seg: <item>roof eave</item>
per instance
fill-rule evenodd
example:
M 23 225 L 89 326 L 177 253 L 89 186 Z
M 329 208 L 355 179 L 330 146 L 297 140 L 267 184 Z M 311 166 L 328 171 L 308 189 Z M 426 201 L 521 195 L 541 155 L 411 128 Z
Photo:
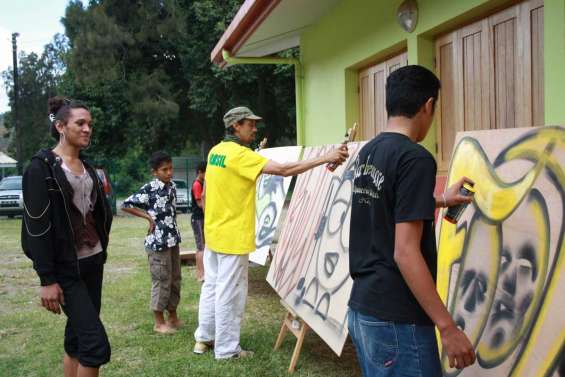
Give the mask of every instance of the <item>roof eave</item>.
M 282 0 L 246 0 L 240 8 L 232 21 L 214 48 L 211 54 L 211 62 L 223 67 L 226 63 L 223 58 L 222 51 L 226 49 L 233 57 L 254 32 L 263 22 L 280 2 Z

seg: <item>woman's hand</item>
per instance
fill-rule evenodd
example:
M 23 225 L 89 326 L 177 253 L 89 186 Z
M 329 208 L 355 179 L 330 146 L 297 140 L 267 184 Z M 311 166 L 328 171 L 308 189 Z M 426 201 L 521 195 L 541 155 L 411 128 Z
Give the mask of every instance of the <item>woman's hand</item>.
M 58 283 L 55 283 L 50 285 L 40 287 L 40 293 L 41 303 L 43 307 L 52 312 L 56 314 L 61 314 L 61 309 L 60 305 L 64 305 L 64 297 L 63 292 Z

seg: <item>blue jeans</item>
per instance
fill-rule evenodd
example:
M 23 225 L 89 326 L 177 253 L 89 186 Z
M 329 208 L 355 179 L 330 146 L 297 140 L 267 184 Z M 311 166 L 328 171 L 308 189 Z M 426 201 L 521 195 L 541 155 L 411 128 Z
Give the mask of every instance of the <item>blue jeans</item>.
M 349 308 L 348 321 L 349 332 L 355 345 L 360 365 L 365 377 L 435 377 L 442 376 L 441 367 L 434 326 L 422 326 L 382 321 L 374 317 L 364 315 Z

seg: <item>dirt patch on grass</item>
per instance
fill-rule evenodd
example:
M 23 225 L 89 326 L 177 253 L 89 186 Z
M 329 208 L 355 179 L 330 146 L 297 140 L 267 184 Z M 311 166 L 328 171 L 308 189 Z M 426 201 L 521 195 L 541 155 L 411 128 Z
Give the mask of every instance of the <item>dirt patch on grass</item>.
M 348 372 L 347 376 L 361 376 L 361 372 L 358 364 L 356 350 L 350 338 L 348 337 L 343 349 L 341 356 L 338 357 L 317 335 L 310 333 L 305 340 L 306 346 L 310 355 L 315 357 L 318 360 L 323 360 L 329 363 L 339 363 L 343 370 Z
M 253 296 L 277 296 L 276 293 L 266 280 L 266 278 L 268 271 L 268 266 L 263 267 L 254 267 L 249 269 L 249 294 Z

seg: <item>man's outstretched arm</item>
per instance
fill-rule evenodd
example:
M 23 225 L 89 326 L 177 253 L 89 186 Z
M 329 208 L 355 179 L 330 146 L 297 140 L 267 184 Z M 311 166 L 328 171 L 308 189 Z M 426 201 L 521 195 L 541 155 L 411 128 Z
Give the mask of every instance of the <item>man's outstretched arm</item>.
M 322 156 L 296 162 L 280 163 L 270 160 L 267 163 L 263 168 L 262 173 L 267 174 L 283 176 L 294 176 L 326 163 L 334 163 L 338 165 L 342 164 L 349 156 L 347 148 L 344 144 L 344 146 L 337 148 Z

